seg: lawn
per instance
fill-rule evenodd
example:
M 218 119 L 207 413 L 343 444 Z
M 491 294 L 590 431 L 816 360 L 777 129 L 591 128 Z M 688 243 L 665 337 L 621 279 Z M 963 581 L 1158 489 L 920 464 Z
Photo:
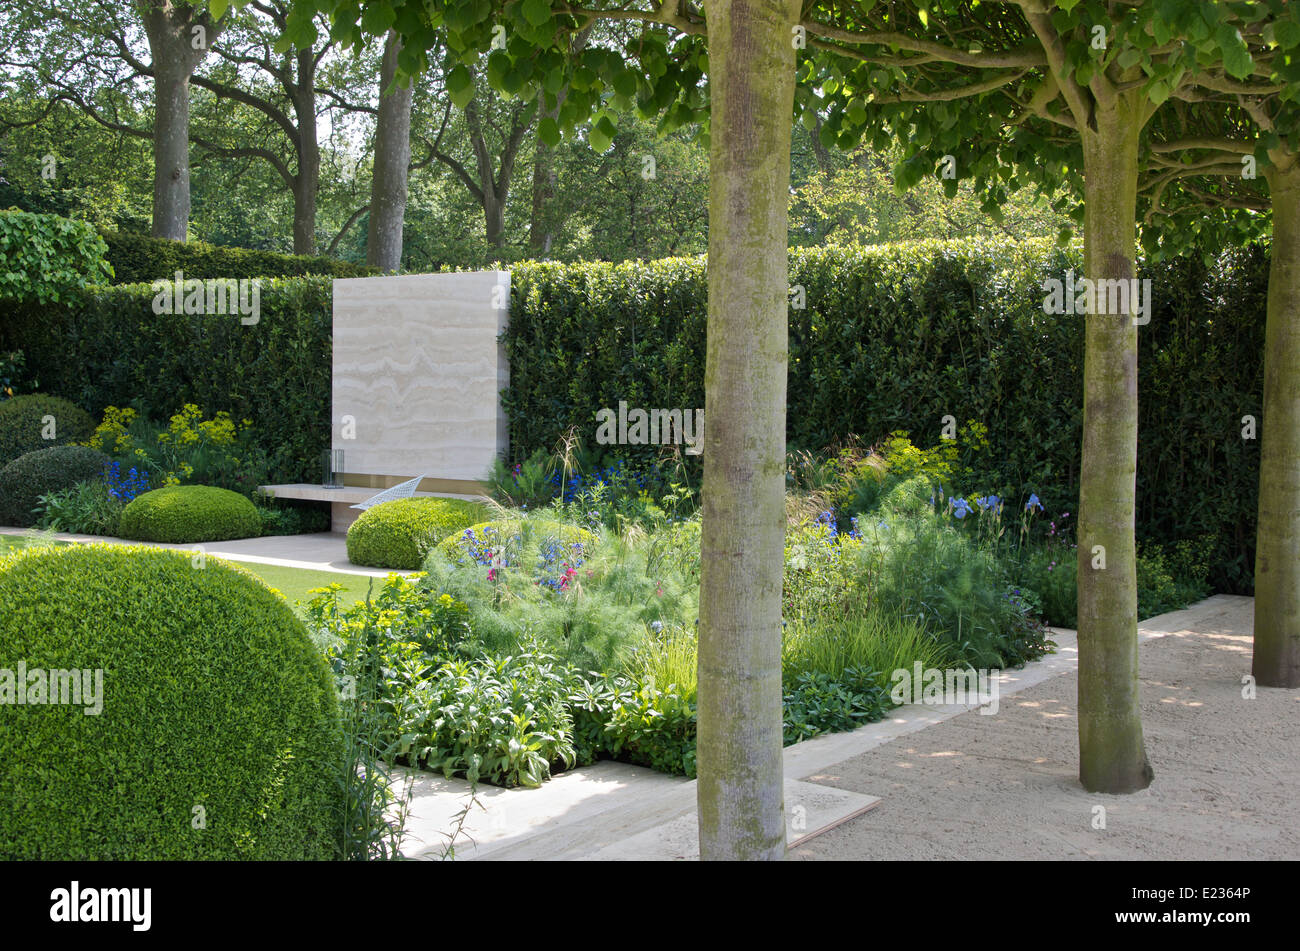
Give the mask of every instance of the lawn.
M 384 579 L 366 576 L 246 562 L 239 562 L 240 566 L 255 574 L 271 587 L 275 589 L 291 604 L 300 601 L 305 602 L 310 599 L 309 590 L 335 583 L 343 584 L 343 589 L 339 594 L 340 602 L 349 603 L 355 600 L 365 600 L 370 583 L 374 580 L 376 592 L 382 584 Z
M 310 599 L 309 590 L 333 583 L 343 584 L 343 590 L 339 594 L 340 601 L 346 604 L 356 600 L 365 600 L 371 580 L 376 581 L 376 591 L 382 583 L 382 579 L 373 579 L 367 576 L 244 562 L 239 562 L 241 566 L 259 577 L 269 586 L 275 589 L 292 605 L 299 601 L 305 602 Z M 47 541 L 38 536 L 22 535 L 0 535 L 0 554 L 35 544 L 67 545 L 71 543 L 51 539 Z
M 66 542 L 56 541 L 52 539 L 47 542 L 37 537 L 22 535 L 0 535 L 0 555 L 12 550 L 20 549 L 32 544 L 49 544 L 60 545 L 69 544 Z

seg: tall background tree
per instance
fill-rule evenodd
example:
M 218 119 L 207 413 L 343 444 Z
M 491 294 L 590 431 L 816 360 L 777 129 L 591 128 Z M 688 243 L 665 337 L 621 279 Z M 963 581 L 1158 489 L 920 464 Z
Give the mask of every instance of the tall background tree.
M 1277 84 L 1284 55 L 1253 58 L 1247 37 L 1259 36 L 1275 18 L 1290 16 L 1285 4 L 1047 2 L 1028 0 L 973 6 L 941 2 L 880 6 L 853 14 L 843 9 L 829 25 L 805 21 L 814 45 L 839 52 L 841 58 L 814 78 L 831 103 L 822 134 L 838 144 L 856 140 L 873 118 L 889 124 L 908 146 L 899 177 L 908 185 L 941 167 L 960 170 L 945 183 L 955 192 L 959 177 L 973 179 L 991 211 L 1021 183 L 1066 189 L 1081 198 L 1087 279 L 1127 288 L 1135 275 L 1137 192 L 1147 124 L 1169 97 L 1208 88 L 1244 90 L 1253 77 Z M 1133 301 L 1116 293 L 1095 298 L 1086 319 L 1085 397 L 1079 518 L 1079 716 L 1081 781 L 1088 790 L 1121 793 L 1145 787 L 1153 778 L 1143 742 L 1138 700 L 1135 547 L 1137 328 Z
M 189 156 L 190 84 L 192 76 L 216 40 L 221 25 L 198 0 L 136 0 L 152 54 L 151 72 L 154 80 L 154 117 L 153 130 L 154 172 L 152 234 L 178 241 L 186 241 L 190 212 L 190 160 Z
M 403 230 L 407 200 L 409 168 L 411 159 L 410 128 L 414 81 L 398 82 L 398 61 L 402 43 L 395 32 L 390 31 L 385 41 L 380 78 L 380 99 L 376 120 L 374 155 L 367 241 L 367 262 L 386 271 L 397 271 L 401 263 Z

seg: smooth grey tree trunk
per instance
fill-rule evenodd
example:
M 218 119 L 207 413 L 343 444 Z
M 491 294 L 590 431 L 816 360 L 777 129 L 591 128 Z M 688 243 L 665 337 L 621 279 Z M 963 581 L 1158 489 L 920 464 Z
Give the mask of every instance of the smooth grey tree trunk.
M 702 497 L 703 519 L 698 676 L 698 823 L 702 860 L 781 859 L 785 851 L 782 738 L 781 609 L 784 527 L 786 384 L 788 353 L 788 202 L 795 57 L 791 34 L 801 11 L 797 0 L 705 0 L 710 60 L 711 119 L 705 446 Z
M 297 139 L 294 144 L 297 155 L 297 171 L 293 180 L 294 212 L 293 233 L 294 253 L 298 255 L 313 255 L 316 251 L 316 224 L 320 166 L 320 154 L 317 132 L 315 81 L 316 67 L 314 49 L 299 50 L 296 55 L 298 63 L 297 82 L 293 97 L 297 131 Z
M 555 151 L 538 137 L 535 148 L 532 187 L 532 200 L 529 237 L 529 251 L 535 257 L 542 257 L 550 253 L 554 238 L 553 204 L 558 184 L 558 177 L 555 165 Z M 559 111 L 558 104 L 555 109 L 541 114 L 554 118 Z
M 1146 788 L 1154 776 L 1145 752 L 1139 705 L 1135 529 L 1137 445 L 1137 328 L 1132 319 L 1133 301 L 1125 313 L 1094 313 L 1086 316 L 1083 433 L 1078 531 L 1078 666 L 1080 779 L 1088 791 L 1118 794 Z M 1095 282 L 1101 279 L 1130 281 L 1135 275 L 1136 198 L 1138 178 L 1138 140 L 1144 121 L 1139 91 L 1132 88 L 1095 104 L 1095 129 L 1082 130 L 1085 180 L 1085 277 Z
M 408 79 L 406 86 L 394 86 L 401 44 L 396 32 L 390 31 L 385 44 L 380 73 L 380 98 L 375 137 L 375 150 L 367 240 L 367 263 L 388 272 L 400 270 L 403 244 L 404 215 L 407 202 L 409 169 L 411 156 L 410 129 L 414 83 Z
M 155 98 L 155 113 L 153 137 L 154 177 L 151 234 L 177 241 L 186 241 L 191 205 L 189 147 L 189 80 L 216 38 L 219 28 L 204 11 L 169 0 L 151 0 L 139 8 L 151 51 Z
M 1261 453 L 1255 581 L 1254 646 L 1252 672 L 1260 686 L 1294 688 L 1300 686 L 1300 161 L 1295 154 L 1274 154 L 1274 164 L 1266 171 L 1273 211 L 1273 229 L 1268 294 L 1264 373 L 1263 416 L 1260 429 Z

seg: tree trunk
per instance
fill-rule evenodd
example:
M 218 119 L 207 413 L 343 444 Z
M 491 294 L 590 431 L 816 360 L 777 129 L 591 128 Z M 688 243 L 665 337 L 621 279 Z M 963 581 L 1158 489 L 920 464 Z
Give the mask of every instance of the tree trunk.
M 785 850 L 782 738 L 781 621 L 788 305 L 788 202 L 795 57 L 791 34 L 800 12 L 799 0 L 705 0 L 710 58 L 711 117 L 707 351 L 697 746 L 700 855 L 704 860 L 781 859 Z
M 390 31 L 385 45 L 380 76 L 380 101 L 375 134 L 375 151 L 367 242 L 367 263 L 390 273 L 400 269 L 402 251 L 404 216 L 407 201 L 408 175 L 411 155 L 410 136 L 411 110 L 414 82 L 388 90 L 394 81 L 401 44 L 395 32 Z
M 153 141 L 154 179 L 151 232 L 153 236 L 182 242 L 186 241 L 191 207 L 189 151 L 189 75 L 164 53 L 160 55 L 155 51 L 155 115 Z
M 1294 688 L 1300 686 L 1300 165 L 1294 155 L 1284 165 L 1276 164 L 1267 171 L 1273 211 L 1273 231 L 1269 279 L 1264 370 L 1263 418 L 1260 429 L 1261 453 L 1255 584 L 1254 650 L 1252 672 L 1259 686 Z
M 189 148 L 189 80 L 217 36 L 218 28 L 209 17 L 187 6 L 178 6 L 170 0 L 154 0 L 140 11 L 151 52 L 155 94 L 155 113 L 153 138 L 154 180 L 151 232 L 155 237 L 186 241 L 191 206 Z M 196 27 L 202 27 L 202 42 L 193 34 Z
M 496 249 L 502 248 L 505 234 L 505 202 L 496 192 L 490 181 L 483 191 L 483 204 L 485 219 L 486 240 L 489 246 Z
M 529 248 L 531 256 L 540 258 L 550 253 L 554 238 L 552 207 L 558 182 L 554 150 L 538 137 L 535 146 L 529 238 Z M 541 113 L 554 119 L 560 109 Z
M 563 216 L 556 213 L 554 202 L 558 184 L 558 175 L 555 150 L 542 141 L 539 135 L 535 145 L 529 237 L 529 253 L 535 257 L 544 257 L 550 253 Z M 571 37 L 569 47 L 571 56 L 576 56 L 586 48 L 591 30 L 590 25 Z M 553 120 L 558 120 L 560 110 L 568 94 L 567 85 L 558 93 L 554 109 L 539 109 L 539 119 L 548 117 Z
M 1120 794 L 1148 787 L 1154 776 L 1144 749 L 1139 703 L 1135 531 L 1135 485 L 1137 449 L 1137 328 L 1132 322 L 1133 300 L 1123 313 L 1094 312 L 1086 317 L 1083 438 L 1078 531 L 1078 599 L 1080 780 L 1087 791 Z M 1142 126 L 1141 101 L 1136 90 L 1115 94 L 1112 102 L 1098 101 L 1095 112 L 1096 130 L 1083 130 L 1085 185 L 1085 276 L 1094 283 L 1101 279 L 1130 281 L 1134 276 L 1138 138 Z
M 294 206 L 293 238 L 295 255 L 314 255 L 316 251 L 316 225 L 320 162 L 315 103 L 315 50 L 298 50 L 297 88 L 292 95 L 297 123 L 297 140 L 294 144 L 298 161 L 293 187 Z

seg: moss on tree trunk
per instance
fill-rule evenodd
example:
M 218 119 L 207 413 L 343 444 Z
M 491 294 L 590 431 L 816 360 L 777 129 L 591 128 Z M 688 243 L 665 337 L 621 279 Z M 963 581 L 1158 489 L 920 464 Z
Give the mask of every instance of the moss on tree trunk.
M 1254 647 L 1252 673 L 1261 686 L 1294 688 L 1300 685 L 1300 166 L 1295 155 L 1275 157 L 1275 163 L 1267 172 L 1273 210 L 1273 232 L 1268 291 L 1260 474 L 1255 585 Z
M 781 641 L 788 293 L 787 220 L 795 57 L 791 34 L 800 10 L 796 0 L 706 0 L 711 96 L 709 279 L 698 700 L 698 797 L 701 859 L 780 859 L 785 851 L 782 754 Z
M 1133 300 L 1124 313 L 1090 313 L 1086 318 L 1085 395 L 1078 532 L 1078 597 L 1080 781 L 1090 792 L 1125 793 L 1148 787 L 1154 775 L 1145 753 L 1139 706 L 1135 528 L 1135 488 L 1137 445 L 1137 327 L 1132 320 Z M 1085 269 L 1088 280 L 1131 280 L 1135 275 L 1135 224 L 1141 101 L 1136 92 L 1123 92 L 1097 103 L 1094 128 L 1083 131 L 1085 167 Z

